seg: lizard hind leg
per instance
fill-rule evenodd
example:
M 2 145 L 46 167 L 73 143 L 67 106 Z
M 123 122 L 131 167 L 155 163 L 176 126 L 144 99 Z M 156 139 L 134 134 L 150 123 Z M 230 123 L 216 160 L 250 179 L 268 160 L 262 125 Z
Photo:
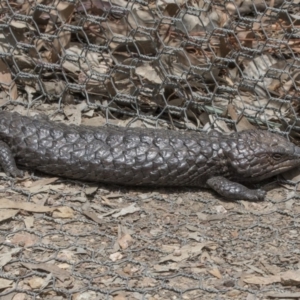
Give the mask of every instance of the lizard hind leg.
M 23 172 L 17 168 L 13 155 L 9 147 L 5 142 L 1 141 L 0 142 L 0 166 L 8 176 L 17 177 L 23 177 Z
M 266 196 L 266 192 L 260 189 L 249 189 L 243 185 L 235 182 L 233 182 L 221 176 L 217 176 L 211 178 L 207 180 L 207 185 L 219 194 L 219 195 L 223 196 L 228 199 L 233 200 L 241 200 L 260 201 L 264 200 L 265 196 Z

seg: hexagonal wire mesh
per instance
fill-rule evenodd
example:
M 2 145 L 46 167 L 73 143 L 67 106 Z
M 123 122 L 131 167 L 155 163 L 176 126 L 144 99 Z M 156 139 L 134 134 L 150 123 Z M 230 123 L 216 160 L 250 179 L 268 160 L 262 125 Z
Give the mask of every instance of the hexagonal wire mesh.
M 300 135 L 298 118 L 300 65 L 299 52 L 300 34 L 299 1 L 217 1 L 176 0 L 172 1 L 110 0 L 2 0 L 0 4 L 0 66 L 1 106 L 21 112 L 45 113 L 55 120 L 66 120 L 76 124 L 99 125 L 109 123 L 125 126 L 163 127 L 175 129 L 208 130 L 215 128 L 224 132 L 260 127 L 296 138 Z M 12 181 L 3 175 L 1 189 L 4 197 L 1 201 L 0 299 L 201 299 L 221 299 L 232 298 L 255 299 L 297 296 L 299 260 L 298 220 L 300 207 L 297 203 L 297 185 L 289 186 L 292 190 L 278 188 L 269 192 L 265 203 L 222 202 L 209 192 L 169 189 L 150 190 L 90 185 L 56 178 L 39 179 L 32 175 L 21 181 Z

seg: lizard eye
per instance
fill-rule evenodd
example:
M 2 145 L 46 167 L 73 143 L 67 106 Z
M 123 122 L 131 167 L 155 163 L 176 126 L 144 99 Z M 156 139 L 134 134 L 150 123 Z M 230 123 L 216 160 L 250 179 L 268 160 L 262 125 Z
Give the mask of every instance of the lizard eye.
M 283 154 L 279 153 L 274 153 L 273 155 L 272 153 L 272 158 L 275 160 L 280 160 L 283 156 Z

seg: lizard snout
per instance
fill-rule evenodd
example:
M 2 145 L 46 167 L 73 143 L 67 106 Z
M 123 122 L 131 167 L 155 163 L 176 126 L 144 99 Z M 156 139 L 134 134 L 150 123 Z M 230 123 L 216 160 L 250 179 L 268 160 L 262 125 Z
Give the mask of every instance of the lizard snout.
M 294 148 L 294 155 L 300 158 L 300 147 L 296 146 Z

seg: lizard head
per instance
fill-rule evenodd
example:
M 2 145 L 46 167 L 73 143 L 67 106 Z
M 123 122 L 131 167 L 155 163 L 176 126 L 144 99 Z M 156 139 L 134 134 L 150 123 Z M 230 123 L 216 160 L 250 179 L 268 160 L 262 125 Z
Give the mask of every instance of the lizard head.
M 232 135 L 233 139 L 229 143 L 230 152 L 225 151 L 226 155 L 230 160 L 230 164 L 229 168 L 233 174 L 236 174 L 236 180 L 241 181 L 257 182 L 281 173 L 298 166 L 300 166 L 300 148 L 278 134 L 272 133 L 268 131 L 258 130 L 249 130 L 238 133 Z

